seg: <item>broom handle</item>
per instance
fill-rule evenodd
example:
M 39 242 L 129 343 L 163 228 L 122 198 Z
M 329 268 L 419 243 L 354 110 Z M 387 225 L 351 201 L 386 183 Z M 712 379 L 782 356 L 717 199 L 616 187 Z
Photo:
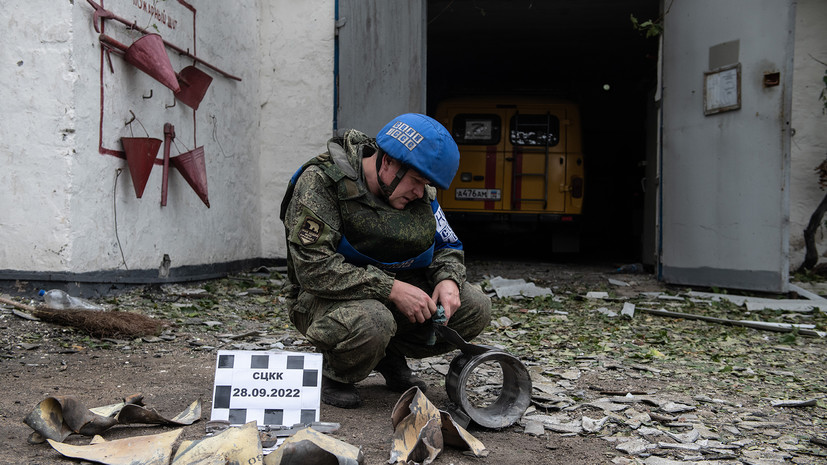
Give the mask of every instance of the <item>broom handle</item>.
M 97 21 L 98 17 L 105 18 L 114 19 L 128 26 L 145 34 L 150 34 L 151 32 L 139 26 L 134 22 L 130 22 L 105 9 L 100 5 L 91 0 L 86 0 L 95 10 L 94 26 L 97 32 L 100 32 Z M 176 51 L 180 54 L 188 57 L 208 67 L 230 79 L 241 81 L 241 78 L 232 75 L 212 65 L 190 53 L 188 50 L 184 50 L 162 38 L 164 44 L 168 47 Z
M 24 304 L 2 297 L 0 297 L 0 302 L 11 305 L 18 308 L 31 312 L 36 310 L 34 307 Z

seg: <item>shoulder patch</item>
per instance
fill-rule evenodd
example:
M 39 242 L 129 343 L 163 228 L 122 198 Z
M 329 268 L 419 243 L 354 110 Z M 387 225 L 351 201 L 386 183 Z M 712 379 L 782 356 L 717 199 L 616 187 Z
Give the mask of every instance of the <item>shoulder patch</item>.
M 298 238 L 301 243 L 306 246 L 317 242 L 321 235 L 321 230 L 322 226 L 320 222 L 312 218 L 306 217 L 297 235 Z

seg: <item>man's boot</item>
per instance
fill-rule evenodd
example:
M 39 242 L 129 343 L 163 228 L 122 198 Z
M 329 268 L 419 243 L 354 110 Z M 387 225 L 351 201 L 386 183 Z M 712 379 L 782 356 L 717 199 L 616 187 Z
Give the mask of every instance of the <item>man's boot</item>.
M 419 378 L 413 375 L 405 360 L 404 356 L 398 355 L 386 354 L 376 367 L 375 370 L 382 374 L 385 379 L 386 385 L 389 389 L 399 392 L 403 392 L 416 385 L 424 394 L 427 388 L 427 384 Z
M 321 399 L 323 403 L 337 407 L 351 409 L 361 406 L 361 399 L 357 390 L 354 384 L 340 382 L 327 377 L 323 375 L 322 382 L 322 386 Z

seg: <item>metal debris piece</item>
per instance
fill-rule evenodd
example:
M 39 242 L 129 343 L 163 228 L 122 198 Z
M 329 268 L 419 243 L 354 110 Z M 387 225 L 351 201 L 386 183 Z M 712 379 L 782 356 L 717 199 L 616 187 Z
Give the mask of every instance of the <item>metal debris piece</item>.
M 394 464 L 400 463 L 405 464 L 411 461 L 424 465 L 432 463 L 441 452 L 444 444 L 466 451 L 477 457 L 485 457 L 488 453 L 484 445 L 454 420 L 450 413 L 438 410 L 417 387 L 413 387 L 401 395 L 392 411 L 391 418 L 394 432 L 389 463 Z
M 264 457 L 263 465 L 293 465 L 316 464 L 358 465 L 364 463 L 364 455 L 361 448 L 329 436 L 312 428 L 303 428 L 288 438 L 273 452 Z
M 189 425 L 200 419 L 201 413 L 201 401 L 200 399 L 193 402 L 183 411 L 171 419 L 167 419 L 154 410 L 141 405 L 129 404 L 124 405 L 123 409 L 119 412 L 117 418 L 119 423 L 124 424 L 131 424 L 135 423 L 182 426 Z
M 56 450 L 64 456 L 111 465 L 169 465 L 173 445 L 183 431 L 179 429 L 163 433 L 146 436 L 140 436 L 108 441 L 103 440 L 100 436 L 95 436 L 90 445 L 80 446 L 65 444 L 59 441 L 48 439 L 49 444 Z
M 460 450 L 466 451 L 476 457 L 486 457 L 489 452 L 485 447 L 482 442 L 472 435 L 463 427 L 459 424 L 449 412 L 444 411 L 440 411 L 444 444 Z
M 43 399 L 23 421 L 34 430 L 28 441 L 35 442 L 50 439 L 60 442 L 73 433 L 89 436 L 100 434 L 117 424 L 130 424 L 137 423 L 182 426 L 191 424 L 199 419 L 201 414 L 200 400 L 195 401 L 184 411 L 172 419 L 166 419 L 153 410 L 142 406 L 142 395 L 136 394 L 126 399 L 121 403 L 90 409 L 73 396 L 57 396 Z
M 413 387 L 404 393 L 397 402 L 392 412 L 391 417 L 394 432 L 389 463 L 394 464 L 401 463 L 405 464 L 411 461 L 425 465 L 432 463 L 441 452 L 443 448 L 443 440 L 441 428 L 441 415 L 437 409 L 417 387 Z
M 57 396 L 44 399 L 25 417 L 24 422 L 34 430 L 40 437 L 60 442 L 73 433 L 77 433 L 91 436 L 104 431 L 117 423 L 116 419 L 95 414 L 85 407 L 80 401 L 70 396 Z M 29 442 L 32 442 L 36 437 L 32 435 Z
M 216 435 L 197 440 L 182 441 L 176 452 L 171 465 L 188 465 L 192 464 L 215 465 L 231 463 L 236 464 L 255 464 L 262 463 L 264 457 L 256 422 L 252 421 L 240 427 L 231 427 Z

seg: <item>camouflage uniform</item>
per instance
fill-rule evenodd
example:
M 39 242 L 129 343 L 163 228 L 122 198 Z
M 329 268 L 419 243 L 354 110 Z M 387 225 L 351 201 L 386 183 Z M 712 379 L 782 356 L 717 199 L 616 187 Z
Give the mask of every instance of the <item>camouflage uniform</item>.
M 388 300 L 394 279 L 414 285 L 431 295 L 436 283 L 446 279 L 455 280 L 460 290 L 461 305 L 447 323 L 466 340 L 476 337 L 490 322 L 490 299 L 477 288 L 465 282 L 464 253 L 458 240 L 448 247 L 436 248 L 424 268 L 404 269 L 409 260 L 434 246 L 437 223 L 431 204 L 437 191 L 428 185 L 424 198 L 410 203 L 402 210 L 395 209 L 368 191 L 361 165 L 362 158 L 370 156 L 377 150 L 375 140 L 358 131 L 351 130 L 328 142 L 328 152 L 311 160 L 294 177 L 283 202 L 281 215 L 286 229 L 289 288 L 289 314 L 292 322 L 324 356 L 324 375 L 339 382 L 352 383 L 365 379 L 386 353 L 421 358 L 448 352 L 456 348 L 438 338 L 435 345 L 427 345 L 431 323 L 412 323 Z M 365 263 L 341 251 L 344 244 L 382 263 Z

